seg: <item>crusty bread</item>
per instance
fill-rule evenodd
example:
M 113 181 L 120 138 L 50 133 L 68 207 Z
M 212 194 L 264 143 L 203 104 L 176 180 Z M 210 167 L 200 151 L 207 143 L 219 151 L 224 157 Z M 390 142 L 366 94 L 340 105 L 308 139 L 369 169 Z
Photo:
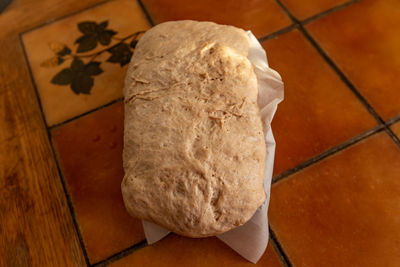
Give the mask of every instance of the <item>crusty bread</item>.
M 177 21 L 160 24 L 145 33 L 138 43 L 128 71 L 124 91 L 125 103 L 124 151 L 123 156 L 125 175 L 122 185 L 123 198 L 128 212 L 135 217 L 153 222 L 179 234 L 192 237 L 200 237 L 216 235 L 241 225 L 248 221 L 265 199 L 263 184 L 266 150 L 259 109 L 257 103 L 258 88 L 253 66 L 247 58 L 250 41 L 248 35 L 243 30 L 230 26 L 219 25 L 209 22 Z

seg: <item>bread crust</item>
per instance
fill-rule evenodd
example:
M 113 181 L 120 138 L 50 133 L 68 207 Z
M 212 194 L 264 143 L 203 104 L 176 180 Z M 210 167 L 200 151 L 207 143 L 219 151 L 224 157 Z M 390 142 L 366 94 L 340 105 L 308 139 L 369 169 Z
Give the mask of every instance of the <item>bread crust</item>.
M 219 25 L 209 22 L 177 21 L 159 24 L 144 34 L 137 46 L 129 67 L 124 87 L 125 107 L 125 119 L 123 159 L 125 174 L 121 187 L 125 205 L 129 213 L 134 217 L 153 222 L 181 235 L 192 237 L 202 237 L 220 234 L 243 224 L 249 220 L 266 198 L 263 186 L 266 151 L 261 119 L 257 101 L 258 90 L 256 77 L 252 64 L 247 58 L 250 41 L 246 33 L 242 30 L 231 26 Z

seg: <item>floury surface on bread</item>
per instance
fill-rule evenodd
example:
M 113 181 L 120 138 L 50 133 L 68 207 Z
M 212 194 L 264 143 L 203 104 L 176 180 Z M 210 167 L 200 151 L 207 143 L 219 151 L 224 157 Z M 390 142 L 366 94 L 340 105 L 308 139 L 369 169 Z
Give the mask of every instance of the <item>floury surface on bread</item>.
M 159 24 L 144 34 L 137 46 L 129 67 L 124 90 L 125 106 L 124 150 L 123 155 L 125 175 L 121 186 L 125 206 L 132 216 L 155 223 L 181 235 L 193 237 L 202 237 L 220 234 L 243 224 L 248 221 L 264 201 L 266 197 L 263 186 L 266 150 L 259 109 L 257 103 L 258 88 L 253 66 L 247 58 L 250 41 L 245 31 L 231 26 L 219 25 L 209 22 L 177 21 Z

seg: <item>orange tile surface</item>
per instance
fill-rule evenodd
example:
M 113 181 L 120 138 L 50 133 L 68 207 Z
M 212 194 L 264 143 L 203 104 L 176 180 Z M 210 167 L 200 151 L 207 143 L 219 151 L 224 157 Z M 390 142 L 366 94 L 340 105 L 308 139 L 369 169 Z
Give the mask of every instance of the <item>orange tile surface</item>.
M 392 128 L 392 129 L 396 135 L 400 138 L 400 122 L 398 122 L 390 127 Z
M 294 266 L 398 266 L 400 262 L 400 149 L 389 137 L 385 132 L 380 132 L 310 167 L 279 182 L 272 187 L 271 200 L 269 214 L 270 223 L 276 234 L 283 248 Z
M 188 19 L 204 21 L 213 21 L 217 23 L 233 25 L 247 30 L 251 30 L 257 37 L 261 37 L 278 30 L 291 24 L 290 20 L 280 8 L 274 0 L 252 0 L 254 1 L 240 0 L 217 1 L 209 0 L 194 1 L 176 0 L 142 0 L 143 3 L 156 24 L 166 21 Z
M 138 31 L 146 30 L 149 25 L 140 7 L 134 0 L 119 0 L 111 1 L 83 12 L 55 22 L 24 34 L 22 38 L 26 49 L 27 55 L 40 98 L 46 120 L 49 126 L 59 123 L 116 99 L 122 96 L 123 83 L 127 65 L 122 67 L 117 63 L 108 61 L 112 53 L 108 49 L 122 41 L 115 38 L 124 38 Z M 108 25 L 104 28 L 106 32 L 98 38 L 97 46 L 91 50 L 79 53 L 77 39 L 86 34 L 78 29 L 78 24 L 86 21 L 92 21 L 98 24 L 104 21 L 108 21 Z M 75 72 L 74 78 L 64 77 L 62 81 L 65 85 L 53 84 L 54 77 L 64 69 L 70 68 L 74 56 L 78 56 L 83 63 L 87 64 L 92 61 L 101 63 L 96 68 L 96 62 L 89 71 L 90 77 L 82 74 L 82 69 Z M 65 45 L 71 53 L 60 56 Z M 77 87 L 78 93 L 71 89 L 73 83 L 79 83 Z M 88 93 L 91 78 L 94 84 Z M 86 38 L 87 43 L 91 41 L 93 36 Z M 107 40 L 107 34 L 111 35 L 111 39 Z M 126 48 L 118 51 L 126 52 Z M 112 36 L 111 31 L 117 32 Z M 132 40 L 128 38 L 125 42 Z M 86 28 L 86 32 L 91 30 Z
M 302 20 L 337 6 L 350 1 L 348 0 L 308 0 L 304 1 L 292 0 L 280 0 L 296 18 Z
M 140 221 L 129 216 L 123 204 L 120 186 L 123 177 L 122 158 L 123 134 L 123 103 L 118 103 L 54 129 L 52 133 L 53 140 L 60 165 L 71 198 L 90 262 L 94 263 L 104 259 L 144 239 L 143 229 Z
M 396 0 L 381 1 L 377 0 L 365 0 L 313 22 L 306 27 L 328 54 L 337 64 L 376 110 L 385 120 L 400 114 L 400 84 L 398 80 L 400 68 L 400 36 L 399 32 L 400 24 L 400 2 Z
M 270 66 L 280 73 L 285 84 L 285 99 L 278 107 L 277 113 L 272 122 L 272 127 L 277 144 L 274 173 L 278 174 L 295 166 L 326 150 L 347 140 L 373 127 L 376 123 L 359 101 L 339 78 L 299 31 L 295 30 L 277 38 L 264 42 L 262 46 L 266 49 Z
M 251 263 L 245 260 L 221 241 L 216 238 L 194 239 L 182 237 L 172 234 L 159 242 L 134 252 L 130 255 L 110 265 L 111 267 L 134 266 L 184 266 L 198 267 L 205 266 L 225 267 L 248 266 L 279 267 L 282 266 L 271 244 L 269 244 L 266 251 L 257 264 Z

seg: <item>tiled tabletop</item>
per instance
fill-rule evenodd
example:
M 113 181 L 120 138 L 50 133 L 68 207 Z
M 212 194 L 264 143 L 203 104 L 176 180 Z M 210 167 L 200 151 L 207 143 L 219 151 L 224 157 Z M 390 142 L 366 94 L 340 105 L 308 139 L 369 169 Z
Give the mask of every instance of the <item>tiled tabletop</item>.
M 173 234 L 153 245 L 147 245 L 140 220 L 128 216 L 122 201 L 120 186 L 123 176 L 122 161 L 123 113 L 122 90 L 127 64 L 141 35 L 153 25 L 170 20 L 187 19 L 208 20 L 252 30 L 267 51 L 270 66 L 280 73 L 285 83 L 285 100 L 280 104 L 272 125 L 277 145 L 269 213 L 271 236 L 267 250 L 256 266 L 400 266 L 400 84 L 397 80 L 400 73 L 400 2 L 395 0 L 370 0 L 354 1 L 332 0 L 267 0 L 187 1 L 177 0 L 37 1 L 14 1 L 0 16 L 0 29 L 10 26 L 0 34 L 0 142 L 3 148 L 0 154 L 0 256 L 0 266 L 86 266 L 253 266 L 216 238 L 190 239 Z M 25 21 L 19 17 L 25 13 Z

